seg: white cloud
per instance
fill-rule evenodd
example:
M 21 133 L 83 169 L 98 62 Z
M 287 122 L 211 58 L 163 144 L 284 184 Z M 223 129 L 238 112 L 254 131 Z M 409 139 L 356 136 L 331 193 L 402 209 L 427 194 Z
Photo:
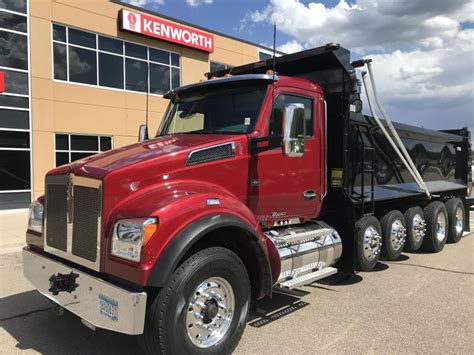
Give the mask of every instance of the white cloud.
M 457 119 L 444 114 L 454 106 L 464 107 L 464 120 L 468 119 L 472 128 L 474 124 L 474 76 L 473 72 L 474 60 L 474 29 L 461 29 L 464 22 L 474 22 L 474 12 L 472 0 L 370 0 L 340 1 L 335 7 L 328 7 L 321 3 L 315 1 L 305 4 L 298 0 L 270 0 L 268 4 L 259 10 L 247 14 L 246 22 L 254 26 L 276 24 L 278 30 L 294 38 L 278 48 L 283 51 L 288 52 L 320 46 L 330 42 L 339 43 L 359 55 L 372 58 L 379 93 L 389 110 L 403 116 L 394 119 L 412 121 L 413 114 L 426 115 L 429 111 L 437 125 L 449 126 Z M 442 122 L 448 118 L 454 121 Z M 429 107 L 437 109 L 427 111 Z
M 290 40 L 284 44 L 277 47 L 277 50 L 281 51 L 285 53 L 292 53 L 300 51 L 304 49 L 303 45 L 296 40 Z
M 186 0 L 186 2 L 189 6 L 193 7 L 197 7 L 201 5 L 202 4 L 208 4 L 208 5 L 213 3 L 213 0 Z
M 156 8 L 159 6 L 164 5 L 165 1 L 166 0 L 125 0 L 128 4 L 139 7 L 146 8 Z

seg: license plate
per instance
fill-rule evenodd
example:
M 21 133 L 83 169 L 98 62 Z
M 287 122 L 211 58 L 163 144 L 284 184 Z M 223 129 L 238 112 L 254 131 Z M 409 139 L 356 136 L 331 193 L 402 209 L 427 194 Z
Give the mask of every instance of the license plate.
M 98 299 L 98 307 L 99 313 L 104 315 L 111 319 L 111 320 L 116 321 L 118 320 L 118 302 L 115 300 L 111 298 L 101 294 L 99 294 Z

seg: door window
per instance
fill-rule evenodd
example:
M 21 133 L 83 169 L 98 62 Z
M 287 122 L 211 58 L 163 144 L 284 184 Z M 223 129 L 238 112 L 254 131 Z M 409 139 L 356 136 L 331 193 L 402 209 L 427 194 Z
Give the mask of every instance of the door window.
M 286 94 L 282 94 L 277 97 L 274 104 L 273 113 L 270 118 L 269 133 L 270 136 L 281 136 L 282 132 L 282 122 L 285 105 L 292 103 L 299 103 L 304 105 L 305 112 L 306 128 L 306 136 L 311 138 L 314 134 L 313 126 L 313 100 L 309 98 L 295 95 Z

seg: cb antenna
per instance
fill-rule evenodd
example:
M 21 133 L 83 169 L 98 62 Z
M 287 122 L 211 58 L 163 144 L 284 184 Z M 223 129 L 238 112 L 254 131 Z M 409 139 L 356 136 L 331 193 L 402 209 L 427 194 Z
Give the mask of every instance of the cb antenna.
M 274 21 L 273 28 L 273 81 L 275 81 L 275 66 L 276 48 L 276 24 Z
M 149 112 L 149 100 L 150 82 L 150 63 L 147 63 L 147 76 L 146 101 L 146 124 L 147 130 L 148 132 L 149 115 L 148 110 Z
M 274 118 L 274 111 L 275 91 L 275 74 L 276 62 L 275 64 L 276 58 L 276 22 L 274 22 L 273 25 L 273 56 L 272 60 L 273 60 L 272 81 L 272 97 L 271 116 L 272 121 Z M 272 131 L 268 133 L 272 134 Z

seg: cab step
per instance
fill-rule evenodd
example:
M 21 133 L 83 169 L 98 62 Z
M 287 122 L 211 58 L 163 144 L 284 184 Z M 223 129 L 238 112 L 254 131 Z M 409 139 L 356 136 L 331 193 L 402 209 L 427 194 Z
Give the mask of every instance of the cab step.
M 279 287 L 287 289 L 293 289 L 301 286 L 310 284 L 316 281 L 329 276 L 333 275 L 337 273 L 337 269 L 332 267 L 327 267 L 322 269 L 285 281 L 279 284 Z

